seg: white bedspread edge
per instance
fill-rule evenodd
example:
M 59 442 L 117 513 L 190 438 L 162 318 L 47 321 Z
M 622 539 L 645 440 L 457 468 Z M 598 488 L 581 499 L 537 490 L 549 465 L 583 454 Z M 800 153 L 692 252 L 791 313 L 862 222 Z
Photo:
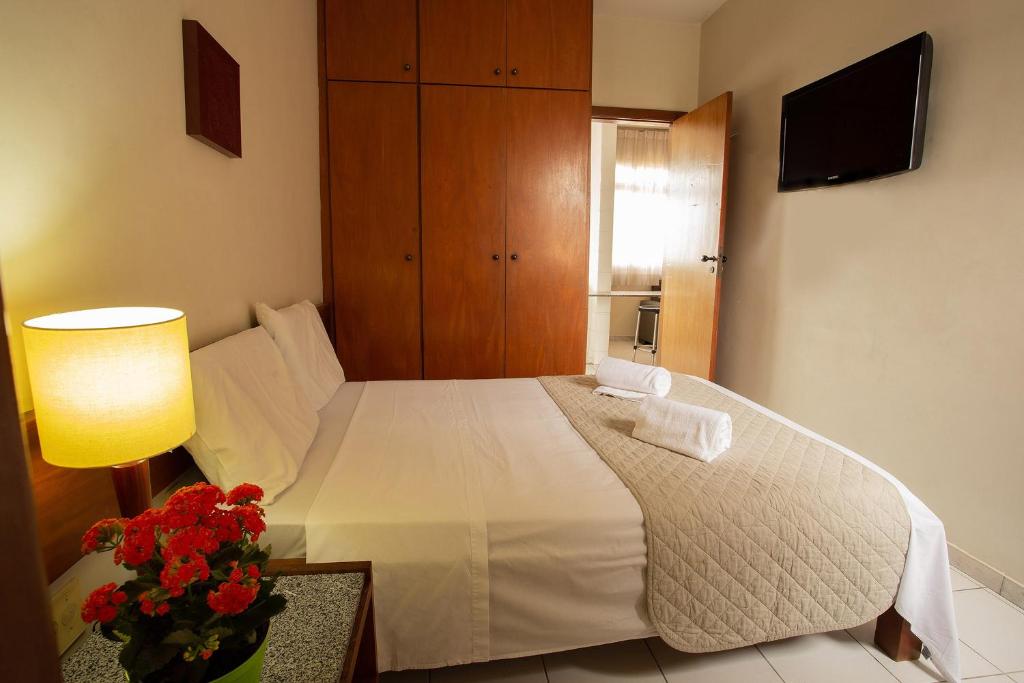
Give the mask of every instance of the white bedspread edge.
M 852 458 L 881 475 L 896 487 L 904 501 L 911 521 L 911 532 L 905 568 L 897 593 L 895 606 L 900 615 L 910 623 L 912 631 L 928 649 L 932 662 L 949 682 L 960 683 L 959 643 L 953 603 L 946 536 L 942 521 L 897 478 L 874 463 L 847 448 L 805 428 L 751 400 L 703 378 L 693 377 L 726 395 L 791 428 L 833 448 Z

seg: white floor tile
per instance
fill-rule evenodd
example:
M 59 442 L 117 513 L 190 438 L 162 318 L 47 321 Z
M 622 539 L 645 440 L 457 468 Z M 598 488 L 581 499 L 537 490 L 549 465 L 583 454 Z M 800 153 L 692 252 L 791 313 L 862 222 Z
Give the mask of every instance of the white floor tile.
M 668 683 L 781 683 L 782 679 L 778 676 L 755 646 L 722 652 L 702 654 L 688 654 L 672 649 L 659 638 L 650 638 L 648 642 L 659 665 Z
M 925 683 L 943 680 L 942 676 L 930 662 L 922 657 L 914 661 L 895 662 L 876 647 L 874 640 L 875 620 L 854 629 L 850 629 L 849 633 L 856 639 L 887 669 L 902 683 Z M 961 643 L 960 653 L 961 663 L 961 677 L 987 676 L 1001 673 L 999 669 L 982 657 L 967 645 Z
M 633 360 L 633 346 L 631 338 L 629 341 L 615 340 L 610 341 L 608 352 L 609 356 L 626 360 Z M 636 352 L 636 363 L 643 364 L 653 365 L 655 358 L 648 352 L 641 349 Z
M 666 683 L 644 640 L 631 641 L 567 652 L 544 655 L 549 683 L 597 683 L 603 681 L 628 681 L 642 683 Z
M 1007 675 L 995 675 L 997 676 L 992 676 L 970 679 L 970 683 L 1014 683 L 1013 679 Z
M 854 638 L 844 631 L 793 638 L 757 646 L 786 683 L 821 683 L 825 681 L 832 683 L 894 683 L 894 676 L 863 648 Z
M 1024 671 L 1024 613 L 986 589 L 954 592 L 954 600 L 959 634 L 961 640 L 1002 671 Z
M 479 683 L 490 682 L 515 683 L 547 683 L 543 661 L 539 656 L 516 659 L 492 661 L 438 669 L 431 672 L 430 683 Z
M 380 683 L 429 683 L 429 672 L 425 670 L 409 670 L 398 672 L 388 672 L 380 675 Z
M 1007 674 L 1015 683 L 1024 683 L 1024 672 L 1019 672 L 1015 673 Z
M 953 592 L 954 591 L 982 588 L 981 584 L 975 581 L 962 572 L 956 569 L 951 567 L 950 571 L 952 587 Z

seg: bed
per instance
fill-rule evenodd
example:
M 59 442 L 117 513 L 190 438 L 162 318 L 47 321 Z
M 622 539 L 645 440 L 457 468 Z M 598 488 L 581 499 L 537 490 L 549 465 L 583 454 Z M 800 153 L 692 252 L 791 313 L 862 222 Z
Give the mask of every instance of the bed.
M 593 406 L 576 415 L 552 388 L 535 379 L 345 383 L 319 412 L 321 424 L 296 482 L 267 507 L 268 539 L 277 557 L 305 557 L 312 563 L 368 558 L 374 565 L 381 670 L 427 668 L 562 650 L 660 634 L 668 640 L 674 636 L 651 620 L 658 603 L 649 592 L 652 570 L 644 514 L 636 494 L 599 454 L 602 442 L 581 423 Z M 932 652 L 936 665 L 953 681 L 959 676 L 943 525 L 897 481 L 862 458 L 722 388 L 704 382 L 716 406 L 748 411 L 773 429 L 786 429 L 820 448 L 832 449 L 878 475 L 905 505 L 908 537 L 894 577 L 861 606 L 862 623 L 883 612 L 891 600 Z M 764 640 L 827 629 L 811 623 L 805 628 L 764 629 Z M 703 651 L 739 646 L 724 629 L 710 645 L 680 649 Z M 749 605 L 751 615 L 759 609 L 771 615 L 778 605 Z M 605 397 L 606 404 L 614 413 L 625 402 Z M 744 596 L 731 597 L 745 620 Z M 853 615 L 842 614 L 835 622 L 845 628 Z M 679 385 L 704 381 L 676 376 Z M 592 380 L 576 378 L 581 392 Z M 627 422 L 612 415 L 605 423 Z
M 713 652 L 799 635 L 855 627 L 880 616 L 875 640 L 894 658 L 912 658 L 924 645 L 947 680 L 959 680 L 958 647 L 943 525 L 905 486 L 871 462 L 730 391 L 697 378 L 657 371 L 669 399 L 729 414 L 732 445 L 712 462 L 702 462 L 631 437 L 642 403 L 596 394 L 594 377 L 347 383 L 315 306 L 304 302 L 277 311 L 256 305 L 261 324 L 191 353 L 197 431 L 186 445 L 209 480 L 226 489 L 247 481 L 263 486 L 268 528 L 263 540 L 276 558 L 304 557 L 314 563 L 369 559 L 373 564 L 380 669 L 421 669 L 543 653 L 658 635 L 669 645 L 685 652 Z

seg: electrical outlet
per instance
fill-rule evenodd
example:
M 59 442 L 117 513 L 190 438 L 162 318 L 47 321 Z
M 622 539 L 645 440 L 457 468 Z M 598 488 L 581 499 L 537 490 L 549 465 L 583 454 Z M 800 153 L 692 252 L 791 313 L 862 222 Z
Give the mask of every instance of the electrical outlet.
M 79 582 L 77 577 L 73 577 L 51 596 L 52 616 L 59 652 L 63 653 L 79 636 L 85 629 L 86 625 L 80 617 L 81 598 Z

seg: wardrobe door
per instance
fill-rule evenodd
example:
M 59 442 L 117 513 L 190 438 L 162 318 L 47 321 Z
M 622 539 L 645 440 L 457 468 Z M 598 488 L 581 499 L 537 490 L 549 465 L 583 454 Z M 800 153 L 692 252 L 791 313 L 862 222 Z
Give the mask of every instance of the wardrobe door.
M 593 14 L 591 0 L 507 0 L 508 82 L 509 87 L 526 87 L 589 90 L 591 79 Z
M 503 86 L 506 82 L 506 16 L 505 0 L 420 0 L 420 24 L 421 82 L 429 83 Z
M 331 212 L 336 339 L 338 356 L 349 380 L 421 379 L 421 337 L 417 117 L 417 85 L 333 82 L 328 84 Z
M 587 275 L 590 115 L 590 93 L 580 92 L 507 89 L 509 116 L 507 202 L 507 238 L 506 375 L 510 377 L 556 374 L 582 374 L 585 364 L 587 305 Z
M 427 379 L 503 377 L 504 371 L 505 261 L 505 136 L 505 89 L 458 86 L 421 86 L 423 298 L 424 374 Z
M 339 80 L 417 82 L 417 13 L 416 0 L 325 0 L 325 32 L 327 79 Z

